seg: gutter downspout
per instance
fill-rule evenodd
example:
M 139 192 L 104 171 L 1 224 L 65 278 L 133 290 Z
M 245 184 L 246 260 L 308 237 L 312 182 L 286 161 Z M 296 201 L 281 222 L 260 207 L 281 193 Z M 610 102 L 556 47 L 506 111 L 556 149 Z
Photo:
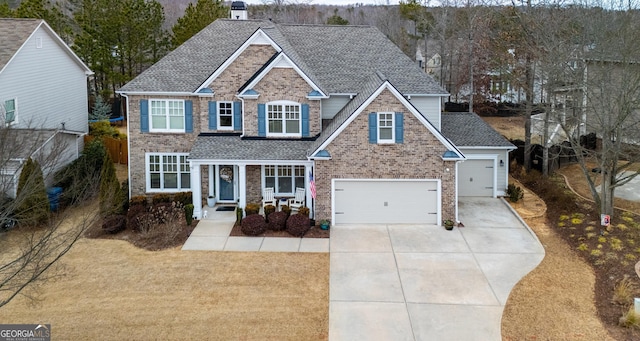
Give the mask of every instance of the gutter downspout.
M 130 109 L 129 96 L 124 93 L 120 93 L 121 97 L 122 95 L 126 100 L 126 112 L 128 118 L 130 113 Z M 127 173 L 128 179 L 130 182 L 131 176 L 131 154 L 129 151 L 128 155 Z M 131 147 L 130 128 L 129 122 L 127 122 L 127 147 L 130 152 L 131 151 Z M 129 200 L 132 196 L 132 187 L 129 182 L 128 190 L 128 194 Z

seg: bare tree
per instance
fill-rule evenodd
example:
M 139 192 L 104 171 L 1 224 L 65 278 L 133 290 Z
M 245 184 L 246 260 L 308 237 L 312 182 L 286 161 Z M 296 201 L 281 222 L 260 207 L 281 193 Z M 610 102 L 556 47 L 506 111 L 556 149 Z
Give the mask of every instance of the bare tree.
M 32 179 L 26 179 L 20 191 L 15 191 L 16 179 L 26 159 L 31 158 L 38 160 L 46 177 L 51 175 L 60 166 L 60 161 L 67 158 L 65 144 L 58 131 L 31 129 L 16 129 L 2 122 L 0 129 L 0 186 L 1 193 L 0 204 L 0 292 L 0 307 L 6 304 L 19 295 L 31 297 L 40 284 L 64 273 L 58 262 L 82 236 L 85 230 L 99 218 L 97 209 L 80 210 L 82 214 L 69 215 L 67 209 L 34 226 L 28 226 L 18 219 L 26 212 L 20 212 L 24 203 L 34 192 L 42 189 L 34 185 L 39 182 Z M 96 194 L 88 187 L 82 190 L 77 190 L 74 196 L 69 198 L 71 205 L 87 205 L 87 200 Z M 93 178 L 84 183 L 99 183 L 98 179 Z

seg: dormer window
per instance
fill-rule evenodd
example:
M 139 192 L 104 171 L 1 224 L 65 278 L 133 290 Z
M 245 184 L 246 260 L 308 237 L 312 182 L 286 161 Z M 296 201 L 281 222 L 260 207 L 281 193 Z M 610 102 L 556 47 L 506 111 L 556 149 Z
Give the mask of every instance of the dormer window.
M 266 104 L 267 126 L 267 136 L 301 136 L 301 109 L 299 103 L 291 102 L 274 102 Z

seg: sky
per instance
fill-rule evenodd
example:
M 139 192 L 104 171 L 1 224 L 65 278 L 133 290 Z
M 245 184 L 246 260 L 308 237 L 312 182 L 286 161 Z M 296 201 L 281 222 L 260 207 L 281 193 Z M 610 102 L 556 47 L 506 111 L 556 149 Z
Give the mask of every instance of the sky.
M 385 4 L 393 5 L 397 5 L 400 0 L 294 0 L 290 2 L 306 3 L 320 5 L 338 5 L 343 6 L 356 4 L 375 5 L 387 5 Z M 248 5 L 255 4 L 262 4 L 266 1 L 262 0 L 244 0 Z

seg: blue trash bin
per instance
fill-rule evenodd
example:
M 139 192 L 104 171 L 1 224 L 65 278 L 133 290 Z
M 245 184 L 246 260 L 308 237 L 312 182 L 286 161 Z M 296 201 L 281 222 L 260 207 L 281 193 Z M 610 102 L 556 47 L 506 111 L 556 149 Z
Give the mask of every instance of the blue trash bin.
M 52 187 L 47 189 L 47 194 L 51 211 L 57 211 L 59 207 L 59 200 L 61 195 L 63 191 L 63 188 L 59 187 Z

